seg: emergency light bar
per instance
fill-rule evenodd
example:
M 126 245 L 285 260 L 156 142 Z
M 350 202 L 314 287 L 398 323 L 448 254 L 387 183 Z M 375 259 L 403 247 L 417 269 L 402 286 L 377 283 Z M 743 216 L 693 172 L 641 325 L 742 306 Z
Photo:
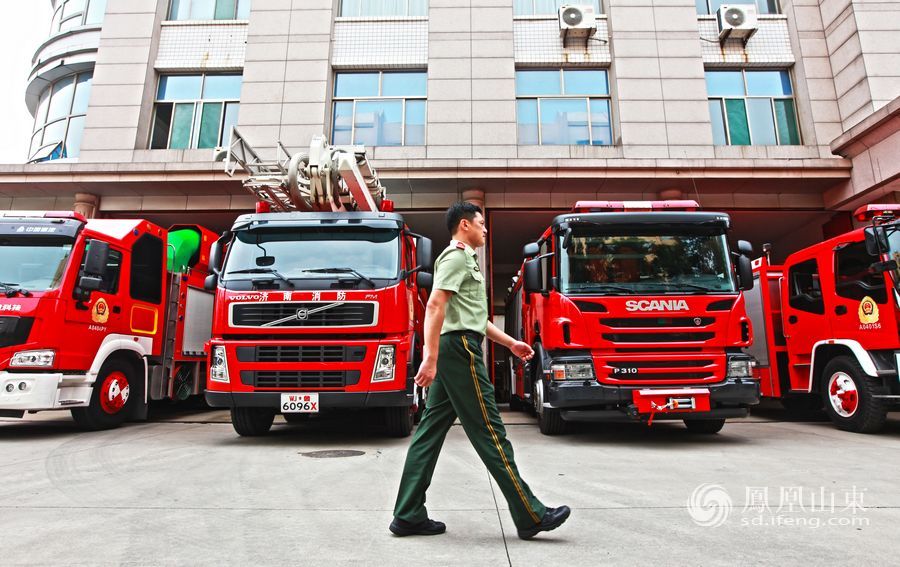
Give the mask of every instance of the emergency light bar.
M 19 211 L 12 210 L 8 211 L 0 211 L 0 218 L 55 218 L 76 220 L 87 223 L 87 219 L 80 213 L 72 211 L 51 211 L 47 212 L 41 211 Z
M 860 206 L 854 213 L 855 219 L 862 222 L 867 222 L 877 216 L 889 216 L 891 217 L 898 216 L 898 211 L 900 211 L 900 204 L 869 204 L 871 205 Z
M 700 206 L 696 201 L 690 200 L 664 200 L 660 201 L 577 201 L 571 212 L 578 213 L 621 212 L 666 210 L 669 211 L 697 211 Z

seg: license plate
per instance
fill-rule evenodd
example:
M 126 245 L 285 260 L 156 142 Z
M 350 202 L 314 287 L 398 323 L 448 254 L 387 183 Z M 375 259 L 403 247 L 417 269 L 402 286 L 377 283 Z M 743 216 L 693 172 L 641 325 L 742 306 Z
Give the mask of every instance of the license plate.
M 281 413 L 317 413 L 319 410 L 319 399 L 317 393 L 300 393 L 296 394 L 281 394 Z

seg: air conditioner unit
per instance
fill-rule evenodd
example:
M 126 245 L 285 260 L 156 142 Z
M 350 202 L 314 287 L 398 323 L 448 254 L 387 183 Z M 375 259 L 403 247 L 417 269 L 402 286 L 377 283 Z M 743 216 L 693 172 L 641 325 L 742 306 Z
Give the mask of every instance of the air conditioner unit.
M 564 5 L 559 8 L 558 14 L 560 34 L 564 39 L 571 38 L 585 38 L 593 36 L 597 32 L 596 15 L 593 6 L 589 5 Z
M 741 39 L 745 44 L 758 29 L 757 10 L 756 6 L 752 4 L 733 4 L 729 5 L 722 5 L 717 12 L 717 19 L 719 34 L 719 40 L 724 41 L 728 39 Z

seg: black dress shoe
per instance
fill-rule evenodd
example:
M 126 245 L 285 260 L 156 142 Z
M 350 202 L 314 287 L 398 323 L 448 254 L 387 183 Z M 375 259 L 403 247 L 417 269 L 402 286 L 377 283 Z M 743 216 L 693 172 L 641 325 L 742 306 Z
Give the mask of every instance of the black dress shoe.
M 443 522 L 427 519 L 418 523 L 411 523 L 395 517 L 389 528 L 391 532 L 398 536 L 425 535 L 437 535 L 446 532 L 446 526 Z
M 564 523 L 568 518 L 571 512 L 569 506 L 561 506 L 557 508 L 547 508 L 545 514 L 539 523 L 530 528 L 522 529 L 517 530 L 518 537 L 524 540 L 531 539 L 540 532 L 545 531 L 550 531 L 555 529 Z

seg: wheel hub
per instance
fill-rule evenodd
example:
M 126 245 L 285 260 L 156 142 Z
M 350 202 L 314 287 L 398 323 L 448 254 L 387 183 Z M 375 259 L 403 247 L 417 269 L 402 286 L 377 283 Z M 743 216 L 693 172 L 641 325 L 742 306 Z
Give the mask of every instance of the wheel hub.
M 106 376 L 101 386 L 100 393 L 100 403 L 101 407 L 105 413 L 112 415 L 119 413 L 125 406 L 128 400 L 130 393 L 130 386 L 126 376 L 121 372 L 115 371 Z
M 853 379 L 847 374 L 843 372 L 837 372 L 830 378 L 828 386 L 829 396 L 830 401 L 835 412 L 840 416 L 846 418 L 852 417 L 857 411 L 859 404 L 859 393 L 856 385 Z

